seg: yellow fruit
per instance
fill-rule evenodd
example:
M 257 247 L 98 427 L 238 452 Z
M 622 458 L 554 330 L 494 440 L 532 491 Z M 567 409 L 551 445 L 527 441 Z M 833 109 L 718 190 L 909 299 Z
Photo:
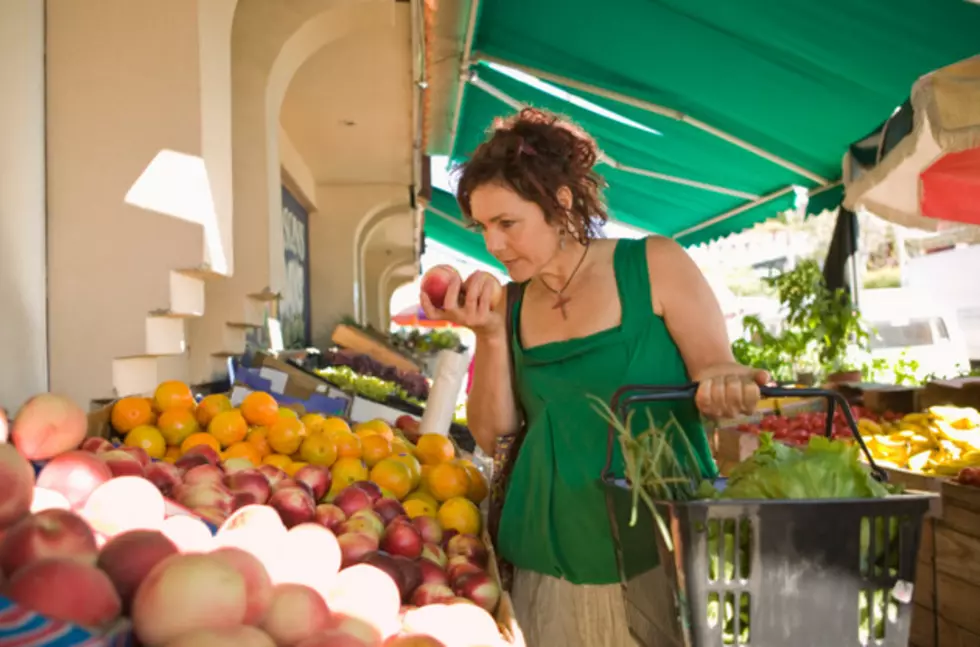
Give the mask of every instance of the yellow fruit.
M 390 441 L 393 441 L 395 436 L 389 424 L 383 420 L 379 419 L 375 419 L 366 422 L 358 423 L 354 428 L 355 433 L 359 431 L 366 432 L 373 432 L 383 436 Z
M 262 457 L 268 456 L 272 451 L 268 441 L 268 429 L 264 427 L 253 427 L 248 432 L 245 440 L 256 447 Z
M 437 517 L 438 505 L 434 502 L 431 504 L 420 499 L 404 500 L 403 507 L 407 515 L 411 518 L 422 516 Z
M 298 418 L 284 417 L 279 417 L 269 429 L 267 436 L 268 441 L 271 448 L 278 453 L 289 455 L 297 451 L 300 447 L 303 437 L 303 426 Z
M 274 466 L 284 471 L 291 465 L 292 461 L 288 456 L 280 454 L 271 454 L 262 459 L 262 464 Z
M 242 414 L 236 410 L 231 410 L 219 413 L 212 419 L 207 429 L 209 433 L 217 439 L 222 447 L 226 448 L 234 444 L 244 440 L 248 432 L 248 425 Z
M 284 407 L 280 407 L 278 411 L 278 416 L 281 418 L 288 418 L 299 419 L 297 412 L 291 409 Z
M 192 392 L 188 385 L 179 381 L 167 381 L 158 385 L 154 395 L 154 405 L 157 411 L 162 413 L 174 409 L 184 409 L 193 412 L 196 406 Z
M 150 457 L 154 459 L 161 459 L 166 455 L 167 449 L 167 444 L 161 432 L 155 427 L 147 425 L 142 425 L 136 427 L 127 433 L 124 439 L 124 445 L 131 447 L 139 447 L 145 450 Z
M 417 488 L 421 481 L 421 466 L 418 460 L 413 455 L 406 453 L 392 454 L 390 458 L 404 463 L 409 468 L 412 478 L 413 489 Z
M 327 434 L 332 434 L 338 432 L 351 432 L 351 429 L 347 422 L 343 419 L 338 417 L 329 417 L 324 420 L 321 425 L 320 432 Z
M 463 460 L 458 462 L 466 471 L 469 478 L 469 486 L 466 497 L 478 505 L 487 497 L 489 490 L 487 482 L 483 475 L 473 463 L 469 461 Z
M 250 426 L 272 426 L 279 418 L 279 407 L 278 402 L 269 394 L 258 390 L 247 395 L 243 400 L 240 406 L 240 411 Z
M 321 433 L 324 424 L 326 419 L 323 415 L 314 413 L 315 414 L 307 414 L 301 417 L 301 421 L 310 435 Z
M 428 491 L 439 501 L 447 501 L 454 498 L 465 497 L 469 489 L 469 476 L 464 468 L 454 463 L 442 463 L 430 467 L 426 475 L 425 481 Z
M 163 459 L 166 462 L 170 463 L 174 463 L 182 454 L 181 448 L 176 446 L 172 446 L 167 448 L 166 452 Z
M 482 518 L 478 508 L 471 500 L 461 497 L 455 497 L 448 500 L 441 505 L 438 511 L 437 517 L 444 530 L 452 529 L 461 534 L 479 535 L 482 525 Z
M 372 433 L 361 439 L 362 453 L 362 458 L 369 467 L 373 467 L 391 454 L 391 445 L 387 439 L 380 435 L 372 432 Z
M 359 458 L 343 457 L 337 459 L 331 468 L 332 482 L 331 491 L 336 493 L 355 482 L 368 479 L 368 470 L 366 465 Z
M 455 449 L 448 437 L 437 434 L 425 434 L 420 437 L 416 446 L 415 454 L 419 459 L 422 464 L 435 465 L 453 460 L 455 457 Z
M 252 444 L 245 441 L 241 441 L 232 444 L 223 452 L 222 457 L 223 460 L 234 458 L 243 458 L 248 460 L 256 467 L 262 464 L 262 456 L 257 448 Z
M 179 446 L 190 436 L 200 431 L 197 421 L 193 413 L 189 410 L 177 408 L 166 411 L 159 416 L 157 426 L 169 446 Z
M 337 432 L 329 436 L 336 445 L 338 457 L 347 458 L 360 458 L 362 454 L 362 449 L 361 440 L 351 432 Z
M 303 439 L 299 452 L 300 457 L 302 461 L 314 465 L 330 467 L 337 460 L 337 449 L 333 440 L 327 436 L 322 434 L 314 434 Z
M 227 411 L 231 411 L 233 407 L 227 396 L 222 394 L 213 394 L 204 397 L 197 406 L 195 414 L 199 425 L 203 428 L 207 428 L 210 423 L 217 414 Z
M 416 447 L 405 439 L 397 436 L 391 441 L 392 449 L 392 453 L 399 454 L 406 454 L 415 455 Z
M 370 470 L 369 479 L 382 488 L 386 489 L 392 493 L 396 499 L 402 500 L 412 491 L 412 475 L 409 468 L 402 462 L 391 459 L 384 459 L 379 462 Z
M 181 443 L 180 448 L 182 453 L 186 453 L 190 448 L 199 445 L 206 445 L 210 447 L 220 454 L 221 449 L 217 439 L 207 433 L 199 432 L 190 435 Z
M 308 463 L 300 461 L 294 461 L 289 464 L 285 469 L 286 473 L 290 476 L 294 476 L 300 469 L 308 464 Z
M 120 433 L 127 433 L 141 426 L 152 425 L 155 417 L 150 399 L 142 397 L 133 396 L 120 399 L 113 405 L 111 413 L 111 423 L 113 428 Z

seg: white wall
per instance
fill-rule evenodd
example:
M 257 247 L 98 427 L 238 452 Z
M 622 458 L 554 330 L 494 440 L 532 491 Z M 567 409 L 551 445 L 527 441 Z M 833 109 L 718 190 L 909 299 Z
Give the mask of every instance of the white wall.
M 45 160 L 44 2 L 37 0 L 3 0 L 0 4 L 0 107 L 0 406 L 15 410 L 28 396 L 47 389 L 46 247 Z

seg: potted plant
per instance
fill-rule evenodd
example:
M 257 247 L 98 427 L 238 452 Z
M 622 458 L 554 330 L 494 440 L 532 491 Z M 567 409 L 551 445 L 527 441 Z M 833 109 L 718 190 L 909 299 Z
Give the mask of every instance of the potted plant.
M 867 328 L 859 312 L 854 306 L 847 291 L 842 289 L 831 291 L 823 287 L 824 293 L 820 299 L 820 321 L 817 327 L 818 338 L 820 347 L 819 356 L 826 375 L 826 381 L 831 384 L 858 382 L 863 378 L 861 368 L 863 356 L 867 354 L 869 336 Z

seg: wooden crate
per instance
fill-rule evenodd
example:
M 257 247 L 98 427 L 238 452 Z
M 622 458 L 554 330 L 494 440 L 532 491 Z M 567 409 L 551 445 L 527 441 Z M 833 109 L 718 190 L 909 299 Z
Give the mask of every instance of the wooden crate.
M 402 371 L 418 373 L 422 371 L 417 364 L 400 353 L 367 334 L 353 327 L 341 324 L 334 329 L 331 339 L 334 344 L 369 356 L 380 363 L 397 368 Z
M 934 551 L 935 568 L 933 572 L 935 609 L 933 643 L 915 643 L 917 647 L 980 647 L 980 561 L 980 488 L 965 486 L 946 479 L 941 484 L 943 504 L 941 517 L 935 520 Z

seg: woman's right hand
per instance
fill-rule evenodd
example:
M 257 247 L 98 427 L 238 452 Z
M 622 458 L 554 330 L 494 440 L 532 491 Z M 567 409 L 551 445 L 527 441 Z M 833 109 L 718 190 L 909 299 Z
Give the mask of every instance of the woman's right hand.
M 476 271 L 463 282 L 458 274 L 452 273 L 446 293 L 442 310 L 435 306 L 424 290 L 420 291 L 420 302 L 427 317 L 433 320 L 444 320 L 470 329 L 479 336 L 502 334 L 505 329 L 505 301 L 503 288 L 493 275 L 482 271 Z

